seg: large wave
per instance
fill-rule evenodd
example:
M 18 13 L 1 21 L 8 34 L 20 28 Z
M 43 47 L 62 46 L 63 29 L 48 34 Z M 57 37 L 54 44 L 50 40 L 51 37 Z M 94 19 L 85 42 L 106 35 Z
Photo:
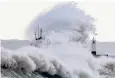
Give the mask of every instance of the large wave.
M 28 46 L 21 48 L 15 51 L 10 51 L 3 48 L 2 47 L 1 54 L 1 60 L 2 74 L 6 76 L 8 76 L 3 73 L 5 70 L 2 69 L 9 69 L 13 71 L 16 70 L 20 71 L 25 71 L 27 73 L 31 73 L 36 71 L 43 72 L 49 72 L 47 73 L 51 75 L 55 75 L 57 74 L 63 78 L 76 78 L 83 74 L 87 76 L 87 78 L 94 78 L 95 76 L 92 69 L 90 69 L 90 66 L 88 64 L 88 56 L 82 56 L 81 54 L 84 50 L 86 52 L 82 47 L 82 51 L 81 51 L 80 47 L 77 46 L 77 49 L 71 45 L 71 47 L 65 46 L 61 46 L 62 44 L 59 46 L 54 46 L 56 47 L 50 46 L 49 48 L 45 49 L 43 48 L 39 49 L 34 47 Z M 67 49 L 65 51 L 65 48 L 69 48 Z M 74 52 L 74 50 L 77 51 L 77 52 Z M 79 52 L 79 51 L 82 52 L 80 53 Z M 90 63 L 92 62 L 90 61 L 89 61 Z M 82 71 L 81 69 L 82 67 Z M 61 59 L 58 59 L 59 58 Z
M 85 12 L 78 7 L 76 2 L 68 2 L 66 3 L 60 3 L 56 5 L 50 10 L 46 12 L 41 14 L 34 20 L 32 22 L 28 28 L 27 31 L 27 37 L 30 39 L 34 39 L 34 37 L 35 39 L 34 34 L 38 28 L 38 26 L 43 29 L 43 33 L 44 35 L 48 35 L 48 33 L 53 31 L 58 32 L 63 32 L 67 31 L 73 33 L 71 34 L 73 38 L 74 36 L 74 40 L 83 42 L 88 38 L 89 34 L 90 33 L 94 30 L 95 26 L 93 24 L 94 18 L 93 18 L 89 15 L 85 14 Z
M 52 9 L 49 12 L 45 13 L 35 20 L 32 23 L 28 30 L 29 31 L 28 36 L 32 38 L 34 38 L 34 34 L 36 27 L 37 27 L 39 23 L 41 28 L 42 27 L 44 31 L 45 37 L 47 39 L 51 42 L 47 46 L 46 44 L 42 44 L 41 43 L 39 47 L 31 46 L 27 46 L 13 50 L 12 51 L 2 47 L 0 47 L 1 49 L 1 75 L 2 77 L 15 78 L 45 78 L 45 76 L 51 78 L 100 78 L 99 74 L 103 75 L 103 73 L 104 73 L 108 74 L 108 72 L 102 70 L 106 69 L 113 72 L 115 69 L 115 64 L 113 60 L 113 59 L 108 59 L 108 58 L 102 59 L 103 58 L 98 59 L 94 58 L 91 54 L 89 50 L 89 49 L 83 47 L 83 44 L 80 43 L 83 42 L 88 38 L 90 30 L 91 31 L 93 31 L 94 26 L 93 26 L 91 17 L 87 15 L 82 11 L 77 8 L 76 7 L 76 3 L 66 3 L 64 4 L 60 4 L 56 6 Z M 106 60 L 105 59 L 109 60 L 108 61 L 104 63 L 102 61 Z M 73 34 L 74 29 L 75 30 L 75 34 Z M 105 65 L 101 65 L 102 63 Z M 109 75 L 111 75 L 110 71 Z M 47 35 L 45 34 L 48 33 Z

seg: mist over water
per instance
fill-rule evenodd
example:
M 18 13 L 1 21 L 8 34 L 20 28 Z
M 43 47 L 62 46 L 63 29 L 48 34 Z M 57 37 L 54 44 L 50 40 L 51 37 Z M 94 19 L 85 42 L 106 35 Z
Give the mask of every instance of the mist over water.
M 84 42 L 89 36 L 89 35 L 93 30 L 95 28 L 93 24 L 93 19 L 91 16 L 84 14 L 86 13 L 78 8 L 76 3 L 72 2 L 67 2 L 69 3 L 62 3 L 58 4 L 55 6 L 50 10 L 40 15 L 34 20 L 32 22 L 29 27 L 27 31 L 27 35 L 29 39 L 34 39 L 34 33 L 38 27 L 38 23 L 41 29 L 42 27 L 43 29 L 43 34 L 51 43 L 48 45 L 42 45 L 46 47 L 41 47 L 41 45 L 37 47 L 30 45 L 31 41 L 25 42 L 27 41 L 19 41 L 21 42 L 15 41 L 11 41 L 11 43 L 6 42 L 7 47 L 7 48 L 6 48 L 2 45 L 1 47 L 0 45 L 1 51 L 1 73 L 2 78 L 47 78 L 42 74 L 40 73 L 45 72 L 53 77 L 46 77 L 51 78 L 99 78 L 115 78 L 115 61 L 113 58 L 105 57 L 96 58 L 91 55 L 91 53 L 88 48 L 84 48 L 82 42 Z M 67 43 L 69 42 L 72 37 L 74 42 L 75 39 L 75 42 Z M 6 49 L 11 47 L 15 50 L 10 50 Z M 54 77 L 55 74 L 61 77 Z M 28 43 L 28 45 L 23 46 L 25 45 L 23 44 Z M 21 46 L 19 48 L 18 44 L 19 45 Z
M 5 55 L 9 57 L 5 57 L 7 58 L 2 57 L 2 64 L 3 66 L 8 64 L 8 68 L 9 67 L 13 69 L 15 65 L 17 70 L 22 68 L 31 75 L 27 77 L 28 78 L 35 78 L 33 72 L 37 71 L 46 72 L 47 72 L 52 75 L 53 75 L 57 74 L 63 78 L 98 78 L 98 74 L 94 68 L 93 61 L 90 59 L 94 59 L 93 58 L 89 50 L 88 49 L 83 47 L 82 44 L 78 43 L 68 43 L 69 40 L 74 37 L 73 41 L 74 40 L 77 42 L 83 42 L 87 39 L 89 35 L 93 30 L 95 28 L 92 21 L 93 21 L 93 18 L 91 16 L 84 14 L 86 13 L 78 8 L 76 3 L 72 2 L 67 2 L 69 3 L 62 3 L 58 4 L 52 8 L 52 9 L 47 12 L 40 15 L 34 20 L 32 22 L 29 27 L 27 31 L 27 35 L 29 39 L 34 39 L 34 34 L 39 25 L 40 28 L 43 28 L 43 36 L 44 34 L 47 40 L 47 38 L 49 39 L 51 43 L 45 48 L 41 47 L 29 46 L 27 46 L 20 48 L 14 52 L 12 52 L 12 56 L 8 55 L 6 49 L 3 48 L 2 53 L 3 55 L 7 54 Z M 17 73 L 17 74 L 23 78 L 24 78 L 25 75 L 20 74 L 23 70 L 22 71 Z M 8 72 L 9 71 L 4 71 L 3 69 L 3 72 Z M 12 77 L 18 77 L 16 76 L 12 75 L 14 76 Z M 38 77 L 39 73 L 39 72 L 37 74 Z M 18 72 L 16 71 L 12 70 L 15 72 Z M 4 73 L 2 74 L 5 75 Z
M 94 28 L 93 23 L 94 19 L 90 16 L 85 14 L 85 12 L 79 9 L 79 6 L 78 8 L 77 3 L 73 2 L 67 2 L 65 3 L 60 3 L 56 5 L 51 9 L 47 12 L 41 14 L 33 20 L 30 24 L 30 25 L 27 30 L 27 36 L 29 39 L 33 39 L 34 38 L 34 34 L 36 30 L 38 27 L 39 24 L 40 28 L 43 28 L 44 35 L 45 34 L 51 31 L 60 32 L 65 31 L 63 32 L 68 31 L 74 31 L 72 30 L 77 28 L 78 30 L 81 26 L 85 28 L 85 32 L 89 32 L 87 33 L 88 35 L 90 30 L 91 32 Z

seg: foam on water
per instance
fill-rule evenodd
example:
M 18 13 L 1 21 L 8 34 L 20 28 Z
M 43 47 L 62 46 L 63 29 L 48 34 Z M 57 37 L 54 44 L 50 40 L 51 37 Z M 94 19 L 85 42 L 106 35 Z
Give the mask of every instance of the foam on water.
M 89 35 L 90 32 L 93 31 L 94 27 L 92 23 L 92 18 L 88 15 L 87 15 L 82 11 L 78 9 L 80 8 L 76 8 L 76 3 L 72 2 L 69 3 L 61 4 L 59 4 L 57 5 L 48 12 L 43 14 L 36 19 L 30 26 L 28 30 L 29 31 L 28 36 L 28 37 L 33 39 L 34 38 L 33 33 L 34 33 L 36 28 L 38 25 L 39 24 L 41 25 L 44 31 L 45 40 L 38 46 L 40 47 L 31 46 L 27 46 L 20 48 L 19 48 L 16 50 L 7 50 L 6 48 L 0 47 L 1 49 L 1 74 L 3 78 L 5 77 L 12 78 L 40 78 L 45 77 L 42 75 L 39 73 L 46 72 L 51 75 L 58 75 L 62 77 L 63 78 L 99 78 L 100 70 L 104 70 L 100 68 L 104 68 L 102 67 L 106 66 L 106 69 L 109 65 L 107 63 L 111 61 L 109 60 L 106 62 L 102 64 L 105 64 L 101 66 L 101 61 L 106 60 L 101 58 L 99 59 L 94 59 L 89 50 L 89 49 L 83 47 L 83 45 L 87 39 Z M 44 41 L 48 39 L 50 42 L 50 44 L 48 45 L 43 44 Z M 111 60 L 112 66 L 113 68 L 114 66 L 113 59 Z M 14 49 L 14 45 L 9 47 L 13 47 Z

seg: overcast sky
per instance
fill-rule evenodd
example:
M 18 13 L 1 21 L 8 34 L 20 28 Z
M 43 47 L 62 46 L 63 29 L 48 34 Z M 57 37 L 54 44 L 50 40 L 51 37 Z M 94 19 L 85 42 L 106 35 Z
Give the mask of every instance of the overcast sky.
M 56 4 L 63 1 L 72 1 L 70 0 L 46 0 L 22 0 L 24 1 L 18 0 L 1 0 L 0 3 L 0 39 L 25 39 L 25 31 L 32 20 L 42 12 L 47 11 L 49 9 L 50 9 Z M 75 1 L 79 3 L 80 4 L 78 4 L 81 9 L 85 10 L 86 13 L 91 15 L 92 16 L 97 19 L 94 24 L 96 25 L 97 31 L 97 37 L 96 37 L 98 41 L 115 41 L 115 34 L 114 36 L 115 30 L 115 1 L 111 0 L 98 0 L 94 1 L 88 0 L 83 0 L 79 1 L 73 0 Z

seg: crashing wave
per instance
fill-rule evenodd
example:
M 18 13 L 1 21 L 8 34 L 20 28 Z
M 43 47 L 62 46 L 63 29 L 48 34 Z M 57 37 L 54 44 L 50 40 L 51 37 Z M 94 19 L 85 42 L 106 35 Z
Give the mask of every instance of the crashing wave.
M 68 60 L 62 53 L 62 55 L 65 59 L 64 59 L 58 56 L 60 56 L 61 51 L 58 53 L 60 54 L 52 53 L 56 51 L 53 50 L 54 48 L 55 50 L 60 49 L 61 49 L 62 46 L 58 47 L 54 47 L 51 50 L 50 46 L 48 49 L 38 48 L 40 49 L 31 46 L 27 46 L 20 49 L 13 51 L 8 50 L 1 47 L 1 73 L 3 76 L 10 77 L 12 78 L 13 76 L 17 78 L 19 77 L 24 78 L 33 78 L 39 76 L 40 78 L 44 77 L 55 78 L 86 78 L 90 78 L 95 77 L 95 75 L 90 67 L 89 63 L 86 61 L 84 60 L 88 57 L 85 57 L 81 59 L 79 59 L 81 61 L 81 67 L 78 60 L 76 60 L 77 63 L 73 63 L 76 61 L 73 61 L 72 63 L 73 58 L 71 61 L 69 58 L 71 57 L 69 56 L 68 56 Z M 82 63 L 85 64 L 85 67 L 82 66 Z M 72 64 L 66 64 L 70 62 Z M 83 67 L 82 70 L 79 69 L 82 67 Z M 72 48 L 68 48 L 68 50 L 73 48 L 71 47 Z M 69 52 L 67 52 L 67 56 L 68 54 L 69 55 Z M 79 58 L 79 55 L 81 54 L 77 54 Z M 75 66 L 70 66 L 73 64 Z M 60 58 L 60 60 L 58 59 L 58 58 Z M 61 59 L 63 61 L 60 61 Z M 92 62 L 90 61 L 89 61 L 90 63 Z M 76 68 L 76 69 L 73 68 L 77 67 Z M 78 48 L 80 48 L 79 46 Z M 64 49 L 63 51 L 65 51 Z M 57 57 L 56 56 L 57 54 Z
M 64 77 L 68 77 L 70 73 L 69 70 L 67 70 L 65 66 L 56 59 L 50 59 L 44 56 L 43 54 L 37 53 L 33 55 L 33 52 L 25 54 L 26 53 L 22 53 L 12 52 L 3 48 L 1 50 L 1 65 L 2 69 L 8 69 L 17 70 L 21 70 L 25 71 L 29 73 L 36 71 L 45 72 L 47 72 L 52 75 L 58 74 L 63 77 L 64 75 Z

